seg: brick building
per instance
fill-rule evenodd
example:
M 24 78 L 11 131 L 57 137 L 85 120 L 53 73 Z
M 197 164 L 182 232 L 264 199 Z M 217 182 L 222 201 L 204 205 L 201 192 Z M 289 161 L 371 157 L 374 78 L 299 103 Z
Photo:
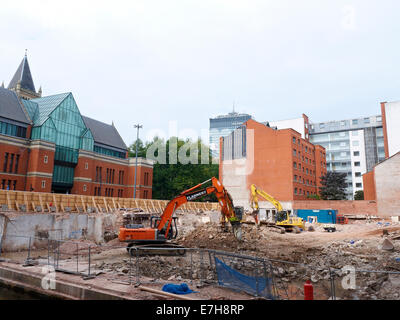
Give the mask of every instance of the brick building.
M 220 148 L 220 176 L 224 185 L 231 193 L 235 203 L 248 207 L 250 200 L 250 187 L 253 183 L 280 201 L 306 200 L 308 196 L 319 194 L 320 177 L 326 173 L 326 156 L 325 149 L 321 146 L 312 144 L 298 132 L 292 129 L 277 130 L 253 120 L 249 120 L 230 135 L 221 139 Z
M 109 125 L 82 115 L 71 92 L 42 97 L 41 87 L 36 93 L 26 54 L 7 88 L 0 87 L 0 189 L 26 191 L 65 193 L 126 198 L 134 196 L 135 159 L 128 157 L 127 147 L 113 124 Z M 136 197 L 152 199 L 153 162 L 139 157 L 137 172 L 137 184 Z

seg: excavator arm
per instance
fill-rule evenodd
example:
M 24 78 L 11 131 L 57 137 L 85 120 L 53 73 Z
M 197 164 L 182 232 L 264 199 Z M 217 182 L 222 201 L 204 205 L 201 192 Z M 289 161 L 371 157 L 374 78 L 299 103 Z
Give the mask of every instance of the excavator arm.
M 159 232 L 165 233 L 167 235 L 171 227 L 172 219 L 173 215 L 178 208 L 189 201 L 192 201 L 213 193 L 215 194 L 221 207 L 221 223 L 225 224 L 225 222 L 229 221 L 237 228 L 241 219 L 237 217 L 234 208 L 232 198 L 217 178 L 213 177 L 213 178 L 183 192 L 168 203 L 162 215 L 157 228 Z M 210 181 L 212 182 L 212 186 L 198 190 L 197 189 Z M 238 235 L 237 230 L 234 236 Z
M 214 177 L 213 178 L 183 192 L 170 201 L 165 208 L 161 217 L 157 219 L 155 226 L 151 228 L 144 228 L 130 229 L 124 227 L 120 228 L 119 239 L 121 241 L 136 242 L 164 242 L 168 239 L 169 233 L 172 227 L 173 215 L 178 208 L 189 201 L 192 201 L 207 195 L 214 193 L 218 200 L 221 207 L 221 223 L 224 229 L 226 227 L 225 223 L 229 221 L 231 223 L 235 237 L 241 240 L 241 217 L 237 217 L 231 196 L 220 182 L 219 180 Z M 212 182 L 212 186 L 198 190 L 202 186 L 211 181 Z
M 283 208 L 280 202 L 273 198 L 273 197 L 262 190 L 258 189 L 254 184 L 251 187 L 251 207 L 256 210 L 259 210 L 258 199 L 257 195 L 258 196 L 260 196 L 274 205 L 274 206 L 277 210 L 279 212 L 283 211 Z

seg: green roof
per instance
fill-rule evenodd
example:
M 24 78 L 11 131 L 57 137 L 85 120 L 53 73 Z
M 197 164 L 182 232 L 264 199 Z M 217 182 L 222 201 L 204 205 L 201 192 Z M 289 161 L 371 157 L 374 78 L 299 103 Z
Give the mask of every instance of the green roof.
M 21 99 L 28 113 L 31 120 L 33 121 L 36 111 L 37 113 L 38 108 L 38 104 L 33 102 L 30 100 Z
M 34 99 L 30 100 L 30 101 L 38 105 L 38 107 L 35 113 L 33 118 L 34 126 L 41 126 L 49 117 L 52 112 L 72 93 L 65 93 L 61 94 Z M 24 106 L 28 106 L 30 103 L 26 104 L 24 101 Z M 32 104 L 31 106 L 27 108 L 32 108 Z M 29 111 L 28 112 L 30 115 Z

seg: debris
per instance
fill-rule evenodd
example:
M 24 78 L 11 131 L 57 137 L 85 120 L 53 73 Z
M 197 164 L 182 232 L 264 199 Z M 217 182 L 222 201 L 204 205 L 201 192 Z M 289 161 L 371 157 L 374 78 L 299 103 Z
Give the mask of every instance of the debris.
M 381 247 L 382 250 L 390 251 L 394 250 L 394 247 L 392 243 L 387 239 L 385 239 L 382 244 Z

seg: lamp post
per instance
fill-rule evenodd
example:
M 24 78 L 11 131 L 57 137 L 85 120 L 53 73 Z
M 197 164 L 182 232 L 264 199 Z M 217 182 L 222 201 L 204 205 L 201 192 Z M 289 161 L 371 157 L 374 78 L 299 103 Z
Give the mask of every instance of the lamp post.
M 135 168 L 134 185 L 134 197 L 136 200 L 136 191 L 137 177 L 137 173 L 138 155 L 138 149 L 139 131 L 142 127 L 143 129 L 143 126 L 138 124 L 133 127 L 137 129 L 136 152 L 136 161 Z

